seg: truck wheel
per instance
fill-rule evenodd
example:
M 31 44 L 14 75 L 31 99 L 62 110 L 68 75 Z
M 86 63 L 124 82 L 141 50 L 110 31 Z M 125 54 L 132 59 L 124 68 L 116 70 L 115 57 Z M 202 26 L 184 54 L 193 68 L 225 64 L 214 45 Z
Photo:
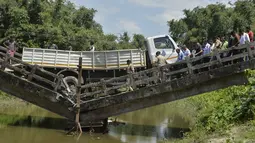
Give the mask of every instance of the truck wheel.
M 76 94 L 77 87 L 78 83 L 78 79 L 76 77 L 72 76 L 68 76 L 63 79 L 67 84 L 71 92 L 71 93 L 68 94 L 70 95 L 74 98 Z

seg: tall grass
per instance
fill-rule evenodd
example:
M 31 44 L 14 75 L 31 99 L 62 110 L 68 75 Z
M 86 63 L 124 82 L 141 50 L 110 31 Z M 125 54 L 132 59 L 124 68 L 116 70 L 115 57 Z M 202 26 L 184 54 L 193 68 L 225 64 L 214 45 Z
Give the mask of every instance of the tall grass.
M 20 121 L 23 121 L 29 119 L 27 118 L 32 118 L 30 119 L 33 125 L 40 122 L 45 118 L 43 117 L 62 118 L 60 116 L 43 109 L 39 107 L 22 100 L 8 95 L 6 93 L 0 92 L 0 126 L 4 126 L 14 124 Z

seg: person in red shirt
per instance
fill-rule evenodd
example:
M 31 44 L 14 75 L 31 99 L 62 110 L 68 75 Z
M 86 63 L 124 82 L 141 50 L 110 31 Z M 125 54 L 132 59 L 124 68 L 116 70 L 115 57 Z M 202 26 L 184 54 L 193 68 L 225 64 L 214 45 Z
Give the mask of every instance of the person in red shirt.
M 253 42 L 254 40 L 254 33 L 252 32 L 250 27 L 247 27 L 246 29 L 250 39 L 250 42 Z

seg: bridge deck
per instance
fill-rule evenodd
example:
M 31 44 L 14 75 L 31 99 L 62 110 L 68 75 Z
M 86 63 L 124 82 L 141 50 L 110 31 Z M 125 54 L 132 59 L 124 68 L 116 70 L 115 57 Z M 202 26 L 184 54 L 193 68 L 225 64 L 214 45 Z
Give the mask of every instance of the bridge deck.
M 0 81 L 1 79 L 0 86 L 0 90 L 6 92 L 7 94 L 15 96 L 29 102 L 39 106 L 43 108 L 56 113 L 67 118 L 73 119 L 72 118 L 74 117 L 74 113 L 70 112 L 67 107 L 64 103 L 64 100 L 60 100 L 62 99 L 57 97 L 62 95 L 57 95 L 60 93 L 55 92 L 44 87 L 34 83 L 27 80 L 14 75 L 13 74 L 2 71 L 0 71 Z
M 95 92 L 85 93 L 84 92 L 83 97 L 88 97 L 93 96 L 95 97 L 82 103 L 81 108 L 82 114 L 81 119 L 85 122 L 91 120 L 100 119 L 148 107 L 176 100 L 185 98 L 207 92 L 235 85 L 241 85 L 249 83 L 244 72 L 247 69 L 255 69 L 255 61 L 254 57 L 255 53 L 250 47 L 255 45 L 255 43 L 249 43 L 249 44 L 219 52 L 216 52 L 210 55 L 206 55 L 169 65 L 164 66 L 159 68 L 155 68 L 129 75 L 108 80 L 103 80 L 99 82 L 83 86 L 83 89 L 95 87 L 99 87 Z M 109 91 L 128 86 L 133 87 L 134 91 L 112 95 L 107 94 Z M 222 54 L 231 52 L 233 50 L 240 50 L 239 54 L 228 57 L 221 57 Z M 115 82 L 123 83 L 117 86 L 111 87 L 107 87 L 108 84 L 111 84 Z M 141 84 L 146 86 L 142 88 L 135 88 Z M 208 61 L 205 62 L 208 57 L 215 57 Z M 132 82 L 122 82 L 128 80 Z
M 233 85 L 240 85 L 249 83 L 244 73 L 245 69 L 255 69 L 255 51 L 249 47 L 255 46 L 255 43 L 250 43 L 223 51 L 186 60 L 169 65 L 158 67 L 120 77 L 114 78 L 107 80 L 103 79 L 99 82 L 83 85 L 82 89 L 87 92 L 82 93 L 81 98 L 82 102 L 81 107 L 81 122 L 87 122 L 102 119 L 112 116 L 152 106 L 180 99 L 215 90 L 227 87 Z M 44 70 L 36 65 L 34 66 L 24 62 L 15 57 L 10 57 L 4 52 L 0 52 L 0 64 L 1 68 L 0 73 L 0 90 L 20 98 L 70 119 L 74 119 L 76 100 L 63 92 L 62 91 L 64 87 L 63 76 L 59 76 Z M 111 95 L 112 91 L 122 88 L 128 87 L 133 87 L 133 91 Z M 239 54 L 228 57 L 221 57 L 222 54 L 231 52 L 233 50 L 239 50 Z M 6 68 L 10 69 L 13 73 L 5 71 Z M 88 92 L 88 89 L 93 89 L 92 92 Z M 12 64 L 9 63 L 10 59 Z M 11 65 L 15 64 L 19 66 Z

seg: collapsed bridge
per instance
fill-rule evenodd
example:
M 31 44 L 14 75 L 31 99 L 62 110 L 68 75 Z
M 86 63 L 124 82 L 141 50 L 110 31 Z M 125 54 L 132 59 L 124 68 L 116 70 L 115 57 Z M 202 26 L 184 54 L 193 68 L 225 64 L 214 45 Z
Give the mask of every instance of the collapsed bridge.
M 255 69 L 255 50 L 251 49 L 255 43 L 249 43 L 244 45 L 213 53 L 209 55 L 205 55 L 194 58 L 188 58 L 183 61 L 134 73 L 119 77 L 108 79 L 101 79 L 101 81 L 89 83 L 76 88 L 81 88 L 80 102 L 80 121 L 87 123 L 92 121 L 101 120 L 106 118 L 124 113 L 141 109 L 161 104 L 216 90 L 234 85 L 240 85 L 247 84 L 248 80 L 245 74 L 245 69 Z M 75 96 L 68 94 L 67 87 L 62 75 L 58 75 L 45 70 L 39 66 L 29 64 L 20 60 L 20 54 L 16 53 L 14 57 L 10 57 L 4 48 L 1 48 L 0 57 L 0 64 L 1 68 L 0 73 L 0 90 L 48 110 L 58 114 L 71 120 L 75 120 L 77 101 Z M 237 49 L 240 53 L 230 56 L 221 56 Z M 133 91 L 117 92 L 118 89 L 132 87 Z M 204 60 L 209 58 L 212 60 Z

